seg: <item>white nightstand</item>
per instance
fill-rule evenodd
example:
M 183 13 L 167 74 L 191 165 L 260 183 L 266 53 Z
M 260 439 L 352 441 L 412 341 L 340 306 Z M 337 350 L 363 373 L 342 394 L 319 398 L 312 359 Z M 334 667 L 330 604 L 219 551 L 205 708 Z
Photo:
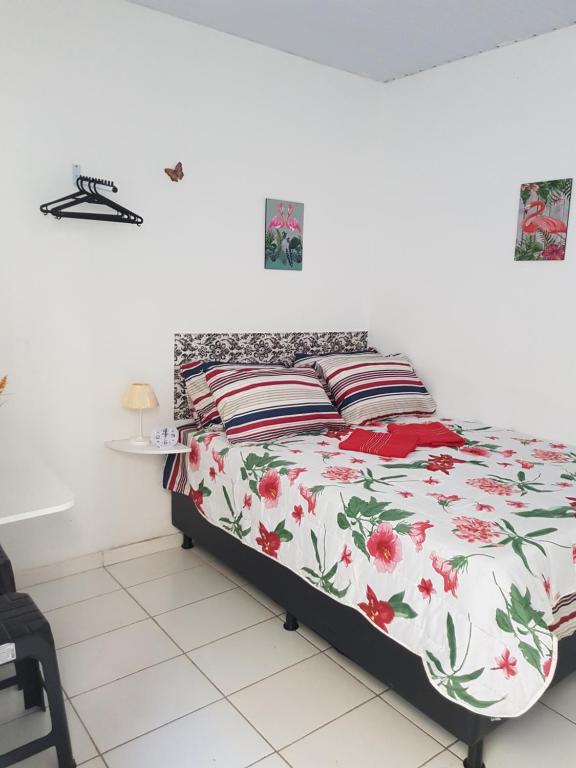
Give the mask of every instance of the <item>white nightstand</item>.
M 105 442 L 107 447 L 120 452 L 137 454 L 158 455 L 165 455 L 187 453 L 190 451 L 190 447 L 178 442 L 174 447 L 168 448 L 159 448 L 149 443 L 143 444 L 134 444 L 131 439 L 123 439 L 121 440 L 113 440 Z

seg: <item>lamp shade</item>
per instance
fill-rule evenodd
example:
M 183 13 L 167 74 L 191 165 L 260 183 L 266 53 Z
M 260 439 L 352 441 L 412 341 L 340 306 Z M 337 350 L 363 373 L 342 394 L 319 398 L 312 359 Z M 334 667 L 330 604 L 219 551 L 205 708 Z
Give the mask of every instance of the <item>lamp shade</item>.
M 129 386 L 122 399 L 122 404 L 124 408 L 139 410 L 155 408 L 159 405 L 157 398 L 151 386 L 145 383 L 132 383 Z

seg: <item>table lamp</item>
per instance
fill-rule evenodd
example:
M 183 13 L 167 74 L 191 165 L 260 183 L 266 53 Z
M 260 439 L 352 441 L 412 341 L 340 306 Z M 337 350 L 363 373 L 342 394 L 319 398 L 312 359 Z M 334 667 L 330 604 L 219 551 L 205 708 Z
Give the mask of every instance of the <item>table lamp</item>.
M 132 383 L 129 386 L 122 399 L 122 404 L 125 408 L 139 411 L 139 433 L 137 437 L 132 438 L 131 442 L 137 445 L 143 445 L 148 443 L 147 439 L 143 436 L 142 425 L 142 410 L 156 408 L 159 404 L 156 396 L 151 386 L 146 383 Z

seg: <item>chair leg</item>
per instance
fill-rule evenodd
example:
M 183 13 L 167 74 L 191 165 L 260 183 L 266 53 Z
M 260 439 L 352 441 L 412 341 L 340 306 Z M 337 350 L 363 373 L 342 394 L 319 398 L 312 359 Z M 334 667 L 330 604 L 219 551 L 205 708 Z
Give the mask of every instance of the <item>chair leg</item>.
M 486 768 L 483 759 L 483 739 L 468 747 L 468 753 L 467 757 L 463 762 L 464 768 Z
M 15 665 L 16 669 L 16 675 L 19 685 L 23 692 L 25 707 L 27 709 L 38 707 L 44 711 L 46 708 L 45 704 L 43 682 L 39 664 L 37 660 L 32 658 L 28 658 L 17 661 Z
M 52 724 L 52 733 L 57 754 L 59 768 L 77 768 L 73 756 L 69 731 L 57 662 L 56 654 L 53 647 L 41 657 Z

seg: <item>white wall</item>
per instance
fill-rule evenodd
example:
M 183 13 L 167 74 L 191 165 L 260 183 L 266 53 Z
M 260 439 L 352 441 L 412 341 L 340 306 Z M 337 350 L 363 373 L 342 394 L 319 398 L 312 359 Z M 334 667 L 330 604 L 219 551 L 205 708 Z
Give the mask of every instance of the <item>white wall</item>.
M 381 98 L 382 149 L 382 200 L 375 229 L 377 239 L 371 313 L 372 338 L 383 348 L 410 353 L 445 413 L 518 428 L 539 435 L 576 443 L 574 396 L 576 389 L 576 355 L 574 345 L 574 303 L 576 280 L 576 210 L 573 206 L 564 263 L 513 262 L 520 183 L 576 176 L 576 108 L 572 97 L 576 67 L 576 27 L 571 28 L 433 70 L 383 87 Z
M 571 309 L 576 275 L 576 223 L 573 215 L 565 263 L 514 263 L 513 257 L 519 187 L 522 182 L 576 175 L 576 112 L 570 99 L 576 62 L 576 29 L 571 28 L 383 86 L 116 0 L 21 0 L 0 5 L 0 71 L 2 75 L 0 285 L 0 369 L 9 372 L 14 397 L 0 412 L 0 436 L 9 441 L 17 434 L 52 465 L 75 492 L 77 504 L 71 513 L 3 528 L 0 536 L 20 569 L 170 532 L 169 499 L 159 486 L 161 463 L 153 458 L 114 454 L 103 447 L 104 440 L 133 432 L 136 419 L 118 405 L 123 388 L 132 379 L 152 382 L 162 407 L 147 423 L 170 420 L 172 400 L 172 338 L 174 331 L 369 328 L 381 349 L 410 353 L 445 413 L 482 419 L 576 443 L 573 397 L 576 375 Z M 71 162 L 81 162 L 84 173 L 113 178 L 119 185 L 118 200 L 145 217 L 144 227 L 42 218 L 38 205 L 71 190 Z M 263 270 L 263 206 L 267 195 L 305 202 L 305 254 L 302 274 Z M 186 175 L 182 184 L 171 184 L 161 169 L 181 159 Z
M 174 332 L 364 328 L 368 322 L 365 301 L 349 301 L 350 292 L 363 284 L 362 263 L 370 257 L 371 233 L 367 223 L 374 200 L 379 85 L 117 0 L 20 0 L 0 4 L 0 63 L 2 103 L 0 130 L 0 208 L 3 212 L 0 239 L 0 370 L 9 373 L 12 398 L 0 411 L 0 434 L 10 441 L 18 431 L 31 450 L 42 455 L 74 490 L 77 505 L 70 513 L 2 528 L 1 539 L 19 569 L 170 532 L 168 495 L 160 489 L 161 463 L 154 458 L 115 454 L 104 448 L 104 440 L 126 436 L 135 429 L 135 415 L 121 410 L 120 397 L 128 381 L 151 381 L 162 407 L 147 423 L 170 420 L 172 401 L 172 345 Z M 71 190 L 71 163 L 80 162 L 84 173 L 116 180 L 119 201 L 144 217 L 144 227 L 44 218 L 37 206 Z M 264 199 L 269 195 L 305 202 L 305 248 L 302 274 L 263 270 Z M 162 168 L 182 160 L 186 176 L 181 184 L 170 183 Z

